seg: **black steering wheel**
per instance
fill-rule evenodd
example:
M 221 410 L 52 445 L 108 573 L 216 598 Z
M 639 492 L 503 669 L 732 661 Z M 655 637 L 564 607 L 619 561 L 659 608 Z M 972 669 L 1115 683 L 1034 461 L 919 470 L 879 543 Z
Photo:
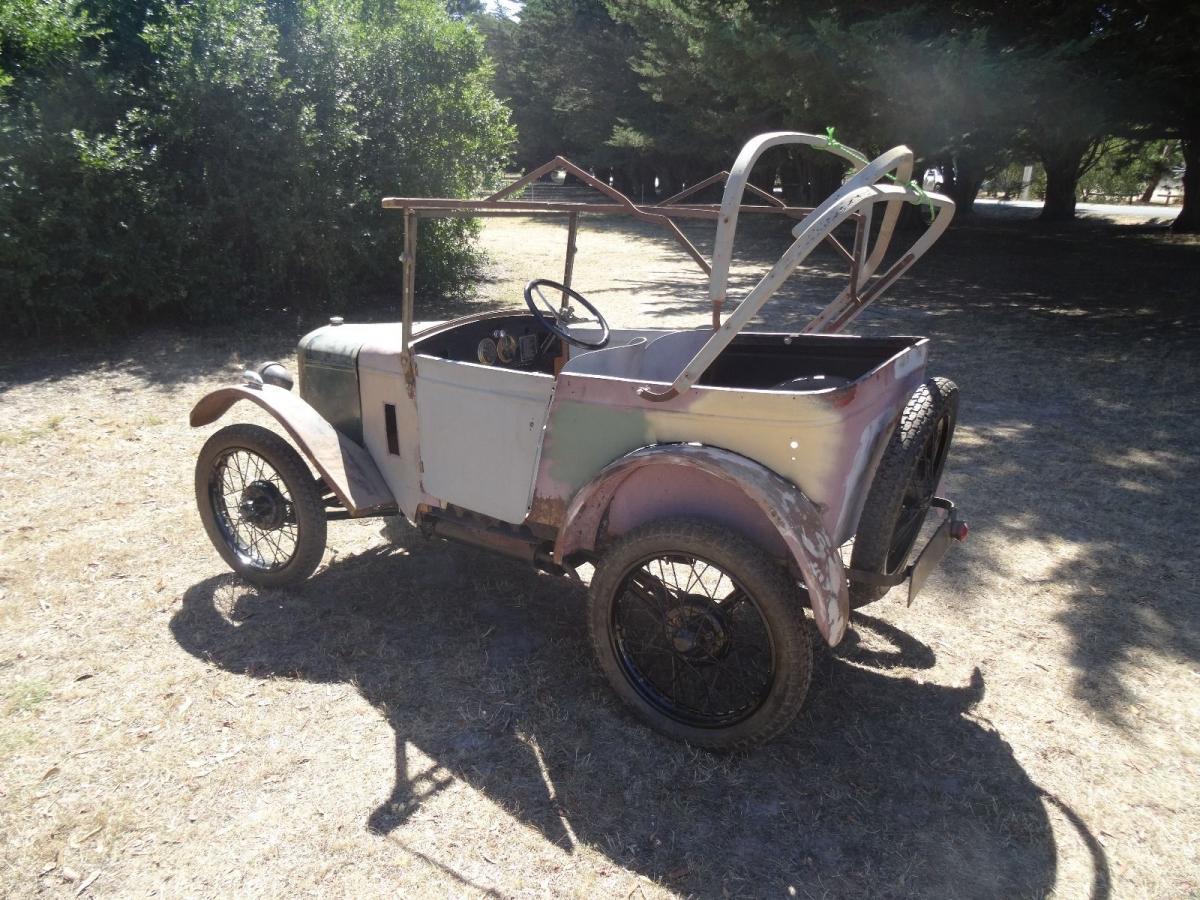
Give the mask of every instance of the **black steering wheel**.
M 609 341 L 610 331 L 608 324 L 600 312 L 585 298 L 575 290 L 548 279 L 536 279 L 529 282 L 524 288 L 524 298 L 534 316 L 545 329 L 572 345 L 585 349 L 597 349 L 605 347 Z M 578 316 L 568 301 L 569 297 L 592 314 L 602 334 L 596 339 L 585 339 L 570 332 L 570 324 L 589 322 L 586 317 Z M 542 293 L 541 288 L 548 288 L 562 296 L 561 306 L 557 306 Z

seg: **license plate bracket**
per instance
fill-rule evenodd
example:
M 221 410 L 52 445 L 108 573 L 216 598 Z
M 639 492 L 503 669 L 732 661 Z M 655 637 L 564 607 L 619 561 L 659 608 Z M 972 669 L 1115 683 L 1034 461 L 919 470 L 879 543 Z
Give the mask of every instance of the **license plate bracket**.
M 953 501 L 935 496 L 930 506 L 943 510 L 945 515 L 932 536 L 922 549 L 914 562 L 898 573 L 889 575 L 850 568 L 848 575 L 851 580 L 888 588 L 908 582 L 908 605 L 910 606 L 948 550 L 951 540 L 964 540 L 968 528 L 957 517 L 957 511 Z

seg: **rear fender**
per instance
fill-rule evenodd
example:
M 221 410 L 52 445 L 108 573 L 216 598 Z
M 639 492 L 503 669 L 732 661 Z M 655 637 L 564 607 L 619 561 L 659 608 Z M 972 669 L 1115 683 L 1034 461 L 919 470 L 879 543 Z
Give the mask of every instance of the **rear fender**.
M 287 390 L 271 385 L 225 387 L 207 394 L 192 409 L 189 420 L 192 427 L 204 426 L 220 418 L 237 402 L 247 399 L 269 412 L 283 427 L 353 517 L 393 513 L 398 510 L 395 500 L 367 451 L 333 427 L 304 400 Z
M 848 587 L 841 556 L 822 523 L 820 512 L 798 487 L 756 462 L 738 454 L 718 448 L 692 444 L 670 444 L 636 450 L 611 463 L 574 495 L 556 540 L 555 557 L 560 563 L 576 552 L 593 550 L 603 536 L 620 534 L 646 521 L 673 515 L 694 515 L 715 521 L 747 535 L 765 549 L 784 560 L 798 573 L 806 586 L 817 629 L 829 645 L 836 645 L 843 638 L 849 619 Z

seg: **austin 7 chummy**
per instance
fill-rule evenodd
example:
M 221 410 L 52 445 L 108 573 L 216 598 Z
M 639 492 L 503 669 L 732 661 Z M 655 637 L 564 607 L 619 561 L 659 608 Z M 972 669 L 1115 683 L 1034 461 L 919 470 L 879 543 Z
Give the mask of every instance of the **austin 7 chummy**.
M 830 646 L 842 640 L 854 608 L 906 583 L 910 600 L 966 525 L 937 491 L 955 426 L 958 390 L 950 381 L 926 376 L 927 338 L 850 336 L 839 332 L 933 244 L 954 214 L 952 201 L 910 183 L 914 155 L 900 146 L 871 161 L 827 137 L 788 132 L 760 135 L 745 146 L 731 169 L 654 205 L 638 204 L 560 156 L 485 199 L 386 198 L 405 226 L 401 322 L 356 326 L 336 319 L 300 339 L 297 390 L 279 363 L 266 363 L 198 401 L 190 424 L 208 426 L 242 399 L 268 410 L 289 438 L 251 424 L 231 424 L 214 433 L 201 450 L 195 477 L 196 500 L 208 535 L 230 568 L 257 585 L 276 588 L 309 577 L 321 561 L 329 519 L 402 515 L 428 535 L 485 547 L 566 577 L 590 565 L 588 619 L 597 662 L 618 694 L 643 721 L 675 738 L 715 750 L 743 747 L 776 736 L 799 712 L 810 684 L 812 629 Z M 416 232 L 423 217 L 517 215 L 563 217 L 569 224 L 563 281 L 534 280 L 524 288 L 525 309 L 478 314 L 432 325 L 414 322 Z M 602 311 L 571 284 L 579 217 L 623 214 L 664 228 L 707 275 L 712 324 L 701 329 L 609 328 Z M 746 327 L 786 280 L 822 242 L 834 248 L 850 268 L 845 288 L 813 320 L 793 331 L 752 331 Z M 762 153 L 791 144 L 841 156 L 851 175 L 815 209 L 794 207 L 748 179 Z M 789 216 L 794 240 L 758 283 L 725 312 L 734 238 L 740 216 Z M 598 204 L 528 194 L 532 184 L 563 170 L 599 193 Z M 904 203 L 926 207 L 929 221 L 910 248 L 882 265 Z M 716 222 L 712 258 L 705 258 L 677 226 L 681 218 Z M 721 204 L 698 202 L 699 191 L 724 179 Z

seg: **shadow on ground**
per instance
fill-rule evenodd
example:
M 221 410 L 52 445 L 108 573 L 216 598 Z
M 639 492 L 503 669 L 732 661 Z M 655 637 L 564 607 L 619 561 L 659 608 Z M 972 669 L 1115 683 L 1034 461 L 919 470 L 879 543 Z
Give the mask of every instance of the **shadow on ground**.
M 849 329 L 855 333 L 927 335 L 932 339 L 930 373 L 951 376 L 961 387 L 960 423 L 975 439 L 959 439 L 950 458 L 951 491 L 991 550 L 973 544 L 950 565 L 966 582 L 1002 584 L 1014 604 L 1059 603 L 1051 588 L 1066 587 L 1067 606 L 1054 615 L 1072 634 L 1073 694 L 1114 725 L 1127 727 L 1126 711 L 1139 701 L 1129 676 L 1144 653 L 1162 653 L 1192 663 L 1200 662 L 1200 608 L 1191 597 L 1200 569 L 1198 557 L 1175 550 L 1200 544 L 1200 459 L 1195 422 L 1200 421 L 1200 314 L 1194 288 L 1200 279 L 1200 241 L 1167 236 L 1161 227 L 1086 223 L 1053 227 L 1017 218 L 978 217 L 954 226 L 925 259 Z M 779 330 L 798 329 L 835 296 L 843 283 L 843 265 L 824 248 L 762 309 L 758 326 Z M 676 252 L 666 237 L 647 233 L 657 244 L 652 322 L 704 311 L 706 298 L 694 279 L 665 263 Z M 737 257 L 748 267 L 730 280 L 730 309 L 786 246 L 789 234 L 760 221 L 740 234 Z M 638 291 L 640 280 L 622 274 L 605 293 Z M 1061 558 L 1051 571 L 1029 565 L 1048 553 Z M 688 232 L 707 253 L 706 231 L 689 225 Z M 899 233 L 896 248 L 910 244 L 912 232 Z
M 1067 605 L 1053 613 L 1072 635 L 1073 693 L 1109 721 L 1121 726 L 1138 693 L 1129 677 L 1141 653 L 1162 653 L 1200 663 L 1200 606 L 1192 601 L 1200 559 L 1187 549 L 1200 545 L 1200 455 L 1196 450 L 1200 417 L 1200 312 L 1193 287 L 1200 282 L 1200 242 L 1166 236 L 1160 228 L 1084 224 L 1050 229 L 1034 222 L 982 217 L 955 225 L 918 267 L 854 325 L 855 332 L 925 334 L 932 338 L 930 372 L 952 376 L 962 389 L 961 434 L 949 466 L 951 486 L 981 537 L 947 567 L 975 583 L 988 578 L 1017 603 L 1037 604 L 1050 587 L 1066 585 Z M 95 348 L 21 350 L 0 358 L 0 395 L 17 385 L 51 383 L 82 374 L 112 376 L 118 401 L 138 389 L 124 375 L 159 391 L 235 376 L 244 364 L 291 355 L 297 338 L 322 320 L 292 315 L 203 330 L 159 330 Z M 637 244 L 641 260 L 649 260 L 656 305 L 648 324 L 704 311 L 697 273 L 667 266 L 680 250 L 661 230 L 645 224 L 601 220 L 587 227 L 616 230 Z M 824 251 L 764 310 L 763 323 L 772 328 L 797 328 L 832 295 L 835 256 Z M 745 263 L 767 266 L 788 242 L 788 229 L 747 220 L 736 254 Z M 636 291 L 640 286 L 622 270 L 592 295 L 603 309 L 605 296 Z M 1042 547 L 1056 549 L 1061 560 L 1050 572 L 1028 568 Z M 705 253 L 711 247 L 711 225 L 684 227 Z M 436 313 L 451 316 L 473 308 L 456 300 Z M 749 287 L 754 277 L 743 272 L 735 279 L 733 295 Z M 385 302 L 373 311 L 376 319 L 395 318 Z M 104 378 L 85 389 L 104 390 Z
M 569 853 L 580 842 L 682 893 L 821 893 L 960 897 L 1043 896 L 1055 886 L 1056 850 L 1042 796 L 998 734 L 969 715 L 986 687 L 978 670 L 963 673 L 963 688 L 923 683 L 914 672 L 934 665 L 933 650 L 883 622 L 864 615 L 836 658 L 823 653 L 808 705 L 791 731 L 744 758 L 712 756 L 660 738 L 627 716 L 592 665 L 584 621 L 582 588 L 467 548 L 429 542 L 409 530 L 396 545 L 340 560 L 295 591 L 257 592 L 228 575 L 210 578 L 189 589 L 170 627 L 185 650 L 228 671 L 254 677 L 352 683 L 388 720 L 396 739 L 396 784 L 379 786 L 380 805 L 365 824 L 382 835 L 394 831 L 452 776 L 466 781 Z M 1094 896 L 1107 895 L 1108 876 L 1103 851 L 1075 818 L 1094 855 Z M 428 772 L 410 775 L 409 746 L 436 762 Z

